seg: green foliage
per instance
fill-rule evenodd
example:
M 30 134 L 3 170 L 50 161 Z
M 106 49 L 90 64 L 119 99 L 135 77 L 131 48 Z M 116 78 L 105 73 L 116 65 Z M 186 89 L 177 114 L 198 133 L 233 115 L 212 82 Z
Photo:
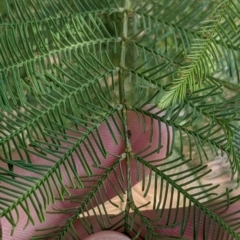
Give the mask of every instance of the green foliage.
M 193 217 L 195 220 L 194 231 L 200 231 L 200 214 L 210 217 L 203 219 L 205 226 L 214 221 L 216 234 L 209 239 L 221 239 L 220 232 L 224 231 L 230 239 L 240 239 L 240 222 L 233 213 L 230 217 L 215 213 L 214 208 L 229 208 L 239 201 L 240 196 L 234 193 L 233 185 L 240 182 L 239 146 L 240 80 L 239 70 L 240 50 L 240 0 L 144 0 L 16 0 L 10 2 L 6 0 L 1 8 L 0 41 L 0 146 L 1 161 L 6 166 L 0 168 L 0 215 L 6 218 L 14 227 L 20 221 L 11 215 L 21 206 L 28 217 L 29 225 L 33 224 L 31 207 L 41 221 L 45 221 L 45 211 L 48 205 L 58 200 L 77 200 L 79 207 L 64 210 L 67 217 L 65 225 L 60 227 L 53 224 L 47 233 L 36 232 L 36 239 L 78 239 L 73 223 L 79 220 L 84 225 L 86 232 L 91 233 L 91 224 L 86 220 L 90 210 L 87 206 L 99 198 L 100 190 L 105 187 L 108 178 L 121 163 L 121 156 L 116 156 L 116 161 L 97 178 L 93 173 L 93 167 L 103 169 L 102 160 L 111 154 L 98 127 L 106 123 L 108 136 L 115 144 L 119 144 L 119 135 L 126 148 L 131 146 L 127 133 L 126 111 L 130 109 L 142 116 L 150 118 L 150 129 L 157 131 L 154 121 L 168 126 L 168 139 L 172 126 L 174 130 L 174 144 L 168 141 L 166 159 L 156 165 L 146 160 L 148 156 L 135 153 L 126 161 L 137 161 L 137 174 L 142 168 L 143 174 L 139 177 L 142 182 L 143 198 L 149 193 L 150 183 L 154 186 L 153 209 L 161 213 L 155 221 L 142 215 L 139 208 L 132 206 L 130 166 L 128 164 L 126 194 L 131 201 L 127 203 L 118 224 L 109 216 L 107 226 L 98 221 L 102 229 L 118 229 L 123 228 L 125 233 L 137 238 L 144 226 L 135 224 L 135 219 L 139 218 L 146 228 L 146 239 L 158 239 L 163 236 L 156 230 L 164 210 L 181 207 L 185 210 L 192 206 L 198 207 Z M 205 181 L 211 170 L 206 164 L 219 155 L 224 155 L 232 175 L 232 186 L 219 193 L 219 186 Z M 170 212 L 160 227 L 165 228 L 179 224 L 181 231 L 180 240 L 184 235 L 189 215 L 185 214 L 179 222 L 170 222 L 174 214 Z M 82 197 L 74 194 L 64 185 L 63 168 L 72 188 L 82 188 L 93 181 L 89 192 Z M 74 162 L 74 157 L 80 159 L 84 175 L 79 175 Z M 149 103 L 162 109 L 157 114 L 152 111 L 153 107 L 142 108 Z M 106 208 L 92 213 L 97 218 L 102 214 L 108 215 Z M 81 147 L 86 148 L 92 162 L 80 151 Z M 117 196 L 122 200 L 122 193 L 111 187 Z M 33 157 L 38 157 L 43 160 L 33 164 Z M 16 173 L 15 168 L 25 171 L 23 175 Z M 171 201 L 176 194 L 177 198 L 175 205 Z M 125 182 L 120 180 L 119 185 L 122 189 Z M 160 136 L 158 146 L 162 145 L 163 141 Z M 145 180 L 145 171 L 151 171 Z M 211 231 L 206 227 L 206 237 Z M 39 203 L 38 194 L 44 201 Z M 146 125 L 147 120 L 143 120 L 142 126 Z M 54 209 L 56 214 L 63 211 Z M 106 204 L 102 198 L 102 207 Z M 211 206 L 211 201 L 215 201 L 215 205 Z M 9 187 L 1 186 L 3 182 Z M 135 214 L 131 215 L 129 209 Z

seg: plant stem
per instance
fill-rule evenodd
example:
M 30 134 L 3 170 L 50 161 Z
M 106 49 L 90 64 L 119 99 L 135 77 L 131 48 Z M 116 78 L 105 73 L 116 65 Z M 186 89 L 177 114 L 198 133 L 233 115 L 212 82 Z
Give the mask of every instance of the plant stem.
M 128 16 L 129 0 L 125 0 L 124 3 L 124 8 L 122 20 L 122 36 L 120 61 L 120 65 L 119 82 L 119 90 L 120 102 L 123 106 L 122 111 L 122 115 L 124 122 L 123 122 L 125 138 L 125 142 L 126 162 L 126 169 L 127 195 L 127 201 L 125 209 L 125 221 L 124 230 L 126 234 L 130 231 L 129 226 L 129 217 L 130 209 L 132 208 L 133 200 L 131 186 L 131 172 L 130 165 L 132 149 L 131 146 L 129 139 L 128 132 L 127 111 L 127 101 L 125 98 L 125 80 L 126 74 L 125 70 L 126 58 L 126 40 L 128 32 Z
M 120 63 L 119 82 L 119 90 L 120 104 L 123 104 L 123 102 L 125 98 L 125 76 L 126 75 L 125 73 L 126 47 L 126 40 L 128 33 L 128 14 L 127 12 L 128 0 L 125 0 L 124 7 L 125 11 L 123 11 L 122 24 L 122 34 L 121 39 L 122 37 L 121 46 Z

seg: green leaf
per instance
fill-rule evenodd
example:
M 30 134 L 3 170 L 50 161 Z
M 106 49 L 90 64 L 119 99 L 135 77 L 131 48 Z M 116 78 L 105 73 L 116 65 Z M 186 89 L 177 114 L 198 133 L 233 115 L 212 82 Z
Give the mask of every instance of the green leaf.
M 15 238 L 20 231 L 27 231 L 35 224 L 31 239 L 79 239 L 100 230 L 119 230 L 133 239 L 240 239 L 239 205 L 240 197 L 236 188 L 240 181 L 240 123 L 240 97 L 239 50 L 240 0 L 197 1 L 193 0 L 58 0 L 13 0 L 0 3 L 0 219 L 13 227 L 6 232 Z M 47 221 L 53 216 L 63 220 L 59 223 Z M 139 182 L 138 196 L 134 192 L 134 185 Z M 149 217 L 146 210 L 150 210 L 154 217 Z M 81 236 L 76 226 L 81 226 Z M 27 220 L 22 225 L 22 218 Z

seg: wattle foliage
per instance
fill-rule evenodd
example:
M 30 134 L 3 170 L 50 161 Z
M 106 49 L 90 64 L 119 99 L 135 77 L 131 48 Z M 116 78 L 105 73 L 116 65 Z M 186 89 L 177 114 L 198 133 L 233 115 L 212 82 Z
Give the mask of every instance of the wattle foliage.
M 218 0 L 206 1 L 184 0 L 73 0 L 6 0 L 0 3 L 1 14 L 0 25 L 0 213 L 3 239 L 81 239 L 99 230 L 114 230 L 122 232 L 134 239 L 240 239 L 240 196 L 235 188 L 240 182 L 240 149 L 239 145 L 240 81 L 239 67 L 240 53 L 240 0 Z M 152 191 L 152 198 L 147 211 L 137 204 L 131 190 L 133 185 L 142 180 L 142 199 Z M 115 196 L 126 205 L 117 216 L 110 215 L 106 206 L 120 207 L 110 199 Z M 224 173 L 224 179 L 221 185 L 210 180 Z M 224 159 L 225 165 L 219 160 Z

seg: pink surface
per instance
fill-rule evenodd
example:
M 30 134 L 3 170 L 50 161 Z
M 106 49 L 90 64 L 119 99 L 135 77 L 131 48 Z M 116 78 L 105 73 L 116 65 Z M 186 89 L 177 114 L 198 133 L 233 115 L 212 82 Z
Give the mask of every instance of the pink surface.
M 160 151 L 144 158 L 147 160 L 161 160 L 166 156 L 167 136 L 168 136 L 165 123 L 160 125 L 156 121 L 145 115 L 145 126 L 143 123 L 143 116 L 132 111 L 128 111 L 128 125 L 131 132 L 130 142 L 131 142 L 133 152 L 136 153 L 140 152 L 144 149 L 148 149 L 139 155 L 143 157 L 149 153 L 157 149 L 159 145 L 159 136 L 161 136 L 161 145 L 163 146 Z M 30 222 L 28 222 L 28 217 L 20 206 L 17 207 L 17 213 L 15 209 L 12 210 L 12 215 L 16 224 L 12 237 L 11 235 L 12 226 L 5 217 L 1 219 L 3 238 L 5 240 L 13 240 L 17 239 L 22 240 L 30 239 L 31 236 L 44 234 L 44 231 L 36 233 L 35 229 L 48 228 L 52 226 L 60 226 L 65 224 L 65 220 L 72 215 L 70 214 L 55 214 L 45 213 L 43 205 L 41 208 L 43 211 L 43 222 L 41 223 L 36 214 L 29 199 L 28 203 L 31 210 L 31 215 L 34 221 L 34 225 Z M 108 127 L 106 123 L 103 123 L 98 129 L 107 152 L 109 153 L 106 158 L 103 157 L 91 135 L 89 139 L 92 143 L 96 152 L 101 159 L 101 166 L 106 168 L 112 166 L 119 158 L 115 156 L 120 156 L 124 151 L 124 141 L 119 134 L 117 129 L 113 122 L 112 118 L 109 118 L 108 122 L 116 136 L 117 143 L 114 142 Z M 116 194 L 112 187 L 112 183 L 120 193 L 121 189 L 118 184 L 116 176 L 120 177 L 120 168 L 118 165 L 115 169 L 115 176 L 113 172 L 105 182 L 105 186 L 107 190 L 108 196 L 110 198 L 114 197 Z M 91 188 L 88 183 L 85 182 L 84 189 L 70 189 L 70 181 L 66 173 L 64 166 L 61 166 L 61 171 L 64 185 L 71 194 L 85 195 Z M 53 209 L 59 209 L 63 210 L 67 208 L 77 208 L 80 204 L 67 201 L 57 201 L 51 204 L 47 207 L 47 211 L 53 211 Z M 106 170 L 102 168 L 91 167 L 94 164 L 85 148 L 90 146 L 86 140 L 87 145 L 81 145 L 81 149 L 87 159 L 92 171 L 96 175 L 103 174 Z M 73 155 L 76 166 L 76 170 L 79 176 L 87 176 L 75 152 Z M 32 154 L 31 159 L 32 163 L 37 164 L 53 165 L 54 164 Z M 136 161 L 131 159 L 131 166 L 132 186 L 138 182 L 136 178 Z M 17 174 L 31 176 L 39 177 L 38 174 L 29 173 L 28 171 L 18 168 L 14 168 L 14 170 Z M 126 176 L 125 170 L 126 168 L 126 163 L 124 159 L 121 163 L 121 167 L 125 180 Z M 1 182 L 1 186 L 5 186 L 12 189 L 13 191 L 17 191 L 17 187 L 13 187 Z M 38 191 L 37 196 L 41 204 L 45 201 Z M 81 134 L 77 134 L 72 132 L 68 132 L 69 136 L 81 137 Z M 19 160 L 19 157 L 16 152 L 13 155 L 13 159 Z M 106 194 L 102 194 L 103 200 L 108 200 Z M 98 199 L 92 202 L 92 206 L 97 205 Z M 87 237 L 86 233 L 80 233 L 80 237 Z M 57 197 L 58 194 L 54 186 L 53 191 Z M 126 181 L 121 183 L 126 190 Z M 69 143 L 62 144 L 67 147 L 71 147 Z M 115 115 L 117 123 L 120 122 L 119 118 Z M 141 171 L 142 167 L 140 163 L 140 181 L 141 179 Z M 152 133 L 151 122 L 154 127 L 154 131 Z M 59 152 L 59 157 L 61 157 L 64 153 Z M 52 179 L 49 180 L 50 184 L 53 185 Z M 151 143 L 149 143 L 151 134 L 152 134 Z M 103 193 L 103 187 L 99 190 Z M 95 132 L 94 136 L 98 136 Z M 5 165 L 1 167 L 6 167 Z
M 188 239 L 193 239 L 194 235 L 198 240 L 207 239 L 218 239 L 219 235 L 223 239 L 228 239 L 226 231 L 222 230 L 218 236 L 218 225 L 211 219 L 207 219 L 205 226 L 204 219 L 208 217 L 197 207 L 192 206 L 191 208 L 181 208 L 177 209 L 165 210 L 161 216 L 161 221 L 151 223 L 156 224 L 155 231 L 159 233 L 159 236 L 169 235 L 179 237 L 184 233 L 184 237 Z M 144 149 L 148 149 L 138 155 L 143 157 L 157 148 L 160 134 L 162 150 L 144 158 L 149 161 L 158 160 L 156 164 L 166 156 L 166 148 L 168 140 L 172 143 L 172 135 L 170 141 L 168 137 L 165 124 L 159 125 L 157 121 L 145 115 L 146 126 L 143 125 L 143 115 L 138 116 L 134 111 L 128 111 L 128 123 L 131 134 L 130 140 L 134 153 L 140 152 Z M 3 240 L 27 240 L 36 235 L 43 235 L 46 231 L 36 232 L 36 229 L 48 228 L 54 226 L 64 226 L 66 220 L 73 214 L 55 214 L 45 213 L 43 205 L 42 208 L 45 219 L 41 224 L 36 214 L 30 201 L 28 201 L 34 223 L 28 222 L 28 217 L 20 206 L 17 207 L 18 215 L 15 209 L 12 210 L 12 215 L 17 225 L 14 229 L 13 235 L 11 236 L 12 227 L 6 218 L 2 218 L 0 222 L 2 226 Z M 111 118 L 107 121 L 112 127 L 113 131 L 116 135 L 117 143 L 114 142 L 106 123 L 103 123 L 99 128 L 99 133 L 102 137 L 103 143 L 106 147 L 106 151 L 109 153 L 106 158 L 101 157 L 101 166 L 110 167 L 117 161 L 119 156 L 124 152 L 124 141 L 118 133 L 117 129 Z M 86 240 L 96 239 L 100 240 L 100 237 L 106 235 L 106 232 L 101 232 L 101 228 L 95 216 L 91 216 L 87 221 L 91 223 L 93 227 L 93 232 L 99 232 L 96 235 L 89 235 L 83 227 L 81 221 L 77 220 L 74 223 L 74 227 L 78 235 Z M 113 184 L 117 190 L 121 192 L 116 175 L 126 190 L 126 182 L 121 180 L 120 171 L 120 166 L 115 167 L 115 174 L 110 174 L 109 179 L 105 179 L 105 185 L 109 198 L 113 198 L 116 194 L 112 187 Z M 61 170 L 64 185 L 71 194 L 76 195 L 76 194 L 83 195 L 88 193 L 91 189 L 91 183 L 84 183 L 84 189 L 71 189 L 69 179 L 63 166 L 62 165 Z M 216 206 L 216 212 L 220 213 L 221 217 L 224 221 L 232 218 L 231 214 L 239 212 L 239 203 L 237 202 L 227 208 L 227 203 L 221 205 L 221 207 Z M 65 210 L 68 208 L 77 208 L 80 204 L 67 201 L 58 201 L 47 206 L 47 212 L 57 209 Z M 86 149 L 87 145 L 81 145 L 81 148 L 89 163 L 96 179 L 96 175 L 103 174 L 106 170 L 102 168 L 98 168 L 92 167 L 93 163 Z M 146 227 L 140 218 L 135 215 L 135 221 L 138 223 L 136 231 L 140 231 L 141 238 L 144 238 L 146 231 Z M 87 176 L 75 152 L 73 155 L 76 166 L 76 170 L 80 176 Z M 133 158 L 131 161 L 131 169 L 132 185 L 137 184 L 136 171 L 136 162 Z M 147 210 L 140 213 L 144 216 L 153 220 L 160 217 L 158 212 Z M 31 154 L 31 159 L 34 164 L 39 164 L 52 165 L 54 164 Z M 21 175 L 35 176 L 40 177 L 36 174 L 33 174 L 19 168 L 14 168 L 15 172 Z M 126 163 L 124 159 L 121 163 L 124 179 L 126 179 Z M 93 135 L 88 139 L 91 141 L 98 155 L 102 156 L 93 139 Z M 90 209 L 98 204 L 100 199 L 98 194 L 96 200 L 92 201 L 92 205 L 85 206 Z M 198 226 L 198 232 L 194 232 L 194 224 L 196 224 L 196 212 L 199 217 Z M 18 187 L 13 187 L 0 182 L 0 185 L 12 188 L 13 193 L 18 191 Z M 151 120 L 154 127 L 151 144 L 149 144 L 151 132 Z M 122 238 L 115 238 L 110 235 L 108 235 L 112 240 L 117 239 L 124 239 L 121 237 L 127 237 L 115 233 L 116 236 Z M 104 202 L 107 199 L 103 188 L 100 188 Z M 81 137 L 81 134 L 68 132 L 69 136 Z M 100 223 L 107 222 L 106 216 L 101 216 Z M 120 221 L 122 216 L 118 216 L 111 221 L 115 222 Z M 41 195 L 38 193 L 36 194 L 42 205 L 43 199 Z M 20 159 L 16 152 L 12 155 L 15 160 Z M 185 221 L 185 227 L 181 230 L 180 222 Z M 240 212 L 235 216 L 236 222 L 240 217 Z M 165 223 L 167 218 L 170 213 L 169 223 Z M 170 227 L 159 227 L 170 223 Z M 54 186 L 53 190 L 56 196 L 58 195 Z M 209 229 L 209 234 L 206 238 L 205 234 Z M 63 145 L 70 148 L 70 143 Z M 118 228 L 118 231 L 122 232 L 123 228 Z M 117 122 L 121 121 L 116 117 Z M 140 163 L 140 170 L 143 169 Z M 1 163 L 1 167 L 6 167 Z M 140 181 L 142 176 L 140 171 Z M 53 184 L 52 179 L 49 184 Z M 216 203 L 212 203 L 213 208 Z M 49 237 L 43 239 L 53 239 Z M 189 213 L 189 218 L 186 217 Z

